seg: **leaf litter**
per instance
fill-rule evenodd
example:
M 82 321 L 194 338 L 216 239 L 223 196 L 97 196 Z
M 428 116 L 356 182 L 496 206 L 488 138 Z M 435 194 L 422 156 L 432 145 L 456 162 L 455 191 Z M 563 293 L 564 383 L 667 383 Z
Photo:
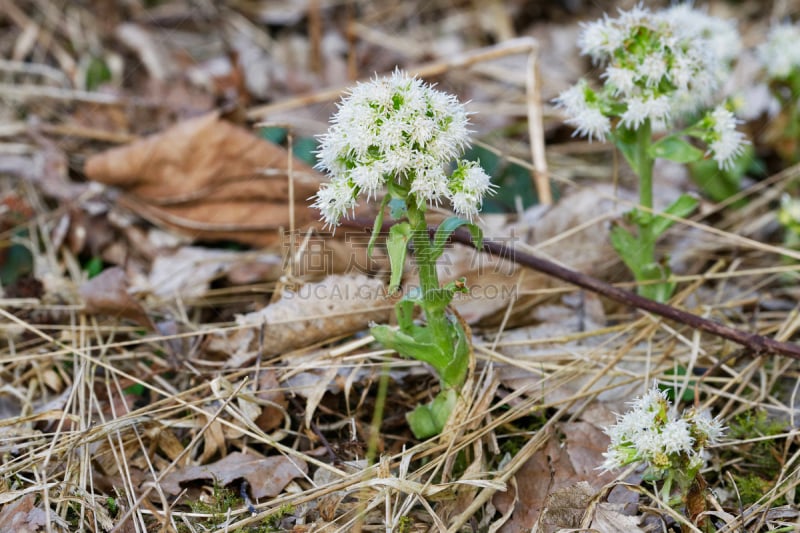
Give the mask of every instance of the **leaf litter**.
M 543 121 L 550 175 L 560 199 L 552 206 L 524 204 L 530 181 L 513 182 L 510 210 L 483 216 L 485 234 L 588 275 L 631 287 L 608 242 L 609 225 L 634 203 L 631 176 L 605 144 L 573 141 L 548 102 L 586 70 L 573 48 L 579 23 L 615 11 L 618 3 L 447 2 L 359 3 L 340 11 L 330 2 L 197 5 L 192 10 L 182 3 L 73 5 L 63 15 L 49 3 L 9 0 L 3 15 L 3 97 L 15 105 L 0 108 L 0 225 L 3 263 L 2 346 L 0 529 L 19 531 L 194 531 L 212 527 L 240 530 L 526 531 L 589 528 L 600 531 L 692 530 L 695 526 L 657 500 L 636 472 L 600 473 L 606 426 L 656 379 L 689 405 L 709 406 L 732 427 L 746 428 L 711 451 L 705 514 L 723 531 L 796 528 L 796 362 L 780 357 L 761 358 L 714 336 L 630 308 L 515 264 L 512 257 L 493 258 L 454 244 L 446 249 L 440 277 L 483 287 L 454 305 L 472 327 L 476 344 L 475 373 L 453 423 L 440 438 L 418 443 L 411 436 L 402 414 L 438 392 L 429 368 L 382 351 L 368 335 L 370 322 L 386 322 L 393 300 L 385 293 L 386 261 L 366 261 L 366 230 L 323 233 L 308 202 L 321 180 L 302 141 L 323 132 L 341 87 L 400 65 L 471 101 L 473 128 L 511 176 L 532 174 L 526 78 L 530 55 L 508 44 L 528 35 L 538 39 Z M 769 174 L 744 183 L 741 209 L 704 200 L 700 215 L 676 225 L 666 237 L 681 287 L 673 305 L 730 326 L 788 341 L 797 338 L 796 251 L 785 249 L 775 212 L 783 192 L 797 193 L 798 168 L 767 159 Z M 787 4 L 766 13 L 758 2 L 711 2 L 711 10 L 732 14 L 756 36 L 767 19 L 798 15 Z M 662 169 L 657 203 L 693 189 L 687 175 Z M 753 140 L 764 154 L 777 150 L 774 124 Z M 268 133 L 288 127 L 292 145 L 264 140 Z M 384 402 L 383 420 L 372 422 L 377 403 Z M 377 395 L 384 374 L 388 395 Z

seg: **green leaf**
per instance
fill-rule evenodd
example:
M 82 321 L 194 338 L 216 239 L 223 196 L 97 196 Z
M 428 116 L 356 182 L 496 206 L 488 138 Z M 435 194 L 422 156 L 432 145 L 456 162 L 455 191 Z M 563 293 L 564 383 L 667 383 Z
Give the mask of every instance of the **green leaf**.
M 454 216 L 444 220 L 438 227 L 435 233 L 431 252 L 432 256 L 431 260 L 435 261 L 440 257 L 443 252 L 444 246 L 447 240 L 455 230 L 462 226 L 466 226 L 472 237 L 473 243 L 477 249 L 482 248 L 482 242 L 483 236 L 481 228 L 467 220 Z
M 405 333 L 409 333 L 413 330 L 414 308 L 417 303 L 417 301 L 406 296 L 399 301 L 395 306 L 396 317 L 401 331 Z
M 447 389 L 441 391 L 429 405 L 420 405 L 411 412 L 406 415 L 407 420 L 414 436 L 418 439 L 424 439 L 435 436 L 441 433 L 455 407 L 457 399 L 457 392 L 453 389 Z
M 318 143 L 316 139 L 312 137 L 301 137 L 295 139 L 292 147 L 294 156 L 311 166 L 315 165 L 317 161 L 317 155 Z
M 443 382 L 448 385 L 454 387 L 461 386 L 464 382 L 467 376 L 469 369 L 471 350 L 471 342 L 463 328 L 459 322 L 453 320 L 452 325 L 452 330 L 454 334 L 454 345 L 452 357 L 446 367 L 440 371 L 440 376 Z
M 90 279 L 98 275 L 104 270 L 104 264 L 103 259 L 97 256 L 94 256 L 86 262 L 84 266 L 84 269 L 87 273 L 88 278 Z
M 617 225 L 611 228 L 610 236 L 611 244 L 625 264 L 631 271 L 636 279 L 639 279 L 642 265 L 641 254 L 642 247 L 640 241 L 623 227 Z
M 106 63 L 102 59 L 94 57 L 90 59 L 87 67 L 85 77 L 86 89 L 89 91 L 94 91 L 104 83 L 112 80 L 112 74 L 110 69 Z
M 687 194 L 683 194 L 674 202 L 664 210 L 664 212 L 675 217 L 684 218 L 691 214 L 697 208 L 698 200 L 692 196 Z M 653 218 L 652 229 L 653 238 L 657 238 L 673 225 L 675 221 L 659 215 Z
M 680 163 L 687 163 L 697 161 L 703 158 L 704 152 L 692 145 L 684 139 L 675 135 L 671 135 L 662 138 L 649 146 L 649 155 L 653 158 L 661 158 L 666 159 Z
M 391 194 L 387 193 L 384 197 L 379 208 L 372 231 L 367 250 L 368 257 L 372 257 L 374 246 L 378 236 L 381 232 L 383 223 L 385 206 L 386 207 L 392 199 Z
M 24 276 L 29 275 L 35 270 L 33 266 L 34 260 L 33 255 L 27 247 L 21 244 L 14 243 L 5 248 L 0 244 L 0 285 L 8 286 Z M 23 233 L 27 234 L 27 230 Z
M 386 325 L 375 325 L 370 330 L 371 334 L 385 347 L 396 351 L 401 355 L 431 364 L 436 369 L 446 369 L 450 361 L 449 354 L 443 353 L 440 347 L 431 342 L 424 342 L 418 339 L 429 335 L 425 328 L 420 326 L 413 326 L 410 332 L 404 332 Z
M 401 279 L 407 251 L 407 247 L 411 234 L 411 226 L 404 222 L 391 227 L 386 243 L 389 256 L 391 273 L 389 287 L 389 292 L 393 293 L 399 286 Z
M 264 127 L 259 129 L 258 133 L 260 137 L 266 140 L 276 144 L 282 144 L 286 139 L 288 135 L 288 129 L 283 127 Z
M 401 356 L 418 360 L 429 364 L 433 367 L 444 386 L 456 387 L 462 385 L 468 373 L 470 360 L 470 340 L 461 326 L 458 322 L 452 321 L 449 328 L 450 338 L 441 343 L 441 339 L 432 338 L 431 331 L 429 327 L 414 325 L 399 329 L 384 325 L 373 326 L 370 331 L 377 341 L 387 348 L 397 351 Z
M 613 142 L 623 155 L 630 166 L 638 175 L 639 167 L 637 156 L 637 144 L 638 146 L 636 131 L 622 127 L 618 127 L 612 137 Z

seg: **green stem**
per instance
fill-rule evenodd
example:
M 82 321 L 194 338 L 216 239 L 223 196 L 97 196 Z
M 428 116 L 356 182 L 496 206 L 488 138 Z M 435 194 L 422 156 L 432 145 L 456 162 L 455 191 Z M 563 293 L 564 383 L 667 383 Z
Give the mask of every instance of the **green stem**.
M 636 152 L 637 172 L 639 177 L 640 205 L 648 210 L 641 218 L 642 222 L 638 223 L 639 237 L 642 248 L 640 257 L 642 261 L 640 264 L 649 264 L 655 262 L 655 237 L 652 233 L 653 207 L 653 169 L 654 161 L 649 152 L 649 148 L 652 142 L 652 131 L 651 122 L 647 118 L 637 131 L 637 143 Z
M 408 219 L 412 232 L 412 241 L 414 248 L 414 256 L 418 269 L 422 304 L 428 328 L 430 329 L 432 339 L 448 353 L 453 351 L 449 324 L 443 309 L 436 305 L 436 295 L 440 288 L 430 237 L 425 218 L 425 209 L 419 207 L 413 195 L 409 195 L 406 201 Z

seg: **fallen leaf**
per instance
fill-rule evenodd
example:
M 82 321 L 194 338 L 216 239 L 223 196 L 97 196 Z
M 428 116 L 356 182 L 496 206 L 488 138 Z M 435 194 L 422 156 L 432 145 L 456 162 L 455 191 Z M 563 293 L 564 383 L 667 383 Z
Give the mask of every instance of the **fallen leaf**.
M 278 495 L 291 480 L 304 476 L 308 470 L 306 462 L 300 459 L 281 456 L 262 457 L 254 454 L 246 454 L 239 452 L 234 452 L 219 461 L 205 465 L 194 465 L 180 468 L 166 475 L 161 482 L 161 487 L 170 494 L 178 494 L 181 490 L 180 483 L 202 480 L 211 480 L 224 486 L 229 484 L 238 479 L 245 479 L 250 484 L 252 498 L 274 497 Z
M 590 529 L 594 530 L 600 533 L 644 533 L 644 529 L 640 527 L 641 521 L 641 517 L 637 516 L 632 516 L 622 513 L 622 505 L 603 502 L 598 505 L 594 511 L 590 525 Z
M 288 401 L 284 392 L 280 388 L 275 369 L 268 369 L 260 371 L 257 396 L 264 403 L 261 412 L 255 421 L 256 425 L 263 431 L 268 432 L 284 424 L 286 410 L 288 406 Z
M 125 271 L 120 267 L 113 267 L 105 270 L 93 278 L 84 283 L 79 289 L 79 293 L 84 302 L 84 311 L 89 314 L 99 314 L 127 318 L 146 328 L 154 330 L 156 329 L 152 322 L 140 304 L 128 291 L 128 283 Z
M 277 279 L 282 271 L 282 259 L 274 254 L 230 251 L 189 246 L 180 248 L 170 253 L 164 252 L 154 258 L 147 281 L 142 280 L 133 288 L 134 292 L 150 293 L 161 298 L 170 298 L 179 297 L 185 299 L 199 298 L 205 295 L 212 281 L 222 277 L 233 271 L 240 271 L 249 265 L 253 270 L 259 268 L 265 279 Z
M 218 113 L 212 113 L 181 122 L 163 132 L 92 156 L 86 162 L 84 171 L 90 179 L 121 188 L 127 193 L 120 198 L 121 203 L 152 222 L 175 229 L 196 239 L 213 240 L 231 240 L 261 246 L 272 245 L 280 240 L 282 227 L 288 229 L 290 219 L 288 170 L 291 158 L 286 150 L 255 135 L 248 130 L 221 119 Z M 300 228 L 318 218 L 318 213 L 311 209 L 307 199 L 318 191 L 321 176 L 305 163 L 292 158 L 292 183 L 295 198 L 294 215 L 296 227 Z
M 604 461 L 602 453 L 607 450 L 609 439 L 603 432 L 587 422 L 572 422 L 561 424 L 557 427 L 564 437 L 563 444 L 557 434 L 551 435 L 546 444 L 530 457 L 515 475 L 518 501 L 510 519 L 499 531 L 506 533 L 528 531 L 536 524 L 545 507 L 553 507 L 553 501 L 548 502 L 548 497 L 579 482 L 585 482 L 593 494 L 615 478 L 614 474 L 597 472 L 596 468 Z M 494 504 L 501 513 L 505 513 L 514 503 L 515 495 L 511 491 L 497 494 L 494 498 Z M 563 518 L 568 515 L 574 516 L 566 511 L 570 504 L 564 498 L 561 504 Z M 541 531 L 556 531 L 559 527 L 549 526 Z M 560 527 L 578 527 L 570 525 L 564 525 Z M 553 520 L 559 520 L 554 516 Z
M 237 325 L 242 328 L 232 332 L 214 332 L 207 340 L 206 347 L 209 352 L 223 353 L 230 356 L 226 366 L 238 367 L 254 357 L 260 351 L 263 356 L 270 356 L 364 329 L 371 322 L 385 322 L 389 319 L 390 301 L 386 298 L 383 281 L 362 275 L 333 275 L 320 282 L 303 285 L 295 291 L 284 290 L 279 301 L 252 313 L 237 316 Z
M 538 530 L 547 532 L 554 531 L 564 528 L 576 528 L 580 527 L 583 516 L 590 502 L 595 495 L 595 490 L 585 480 L 554 491 L 548 495 L 543 513 L 541 514 L 537 524 Z
M 44 530 L 47 523 L 47 517 L 43 509 L 34 506 L 37 498 L 36 494 L 30 493 L 5 506 L 0 513 L 0 531 L 4 531 L 20 533 L 33 533 Z

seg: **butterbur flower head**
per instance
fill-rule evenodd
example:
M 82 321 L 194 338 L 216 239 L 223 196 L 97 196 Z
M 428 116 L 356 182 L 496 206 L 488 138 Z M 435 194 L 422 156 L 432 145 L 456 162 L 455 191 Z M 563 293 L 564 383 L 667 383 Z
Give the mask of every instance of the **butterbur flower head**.
M 781 24 L 771 28 L 768 34 L 766 42 L 761 44 L 757 49 L 757 54 L 769 77 L 773 79 L 782 80 L 788 79 L 793 70 L 800 67 L 800 26 L 789 24 Z
M 745 147 L 748 143 L 744 134 L 735 128 L 739 122 L 731 111 L 723 105 L 719 105 L 707 114 L 703 121 L 705 128 L 704 139 L 708 145 L 708 152 L 717 163 L 720 168 L 727 169 L 731 168 L 734 162 L 744 151 Z
M 611 130 L 611 121 L 601 108 L 595 93 L 583 79 L 577 84 L 563 92 L 555 100 L 556 106 L 564 109 L 568 117 L 565 122 L 576 128 L 573 135 L 579 135 L 586 136 L 590 142 L 594 138 L 600 140 L 604 140 Z
M 612 470 L 634 463 L 644 463 L 653 478 L 660 478 L 672 471 L 685 472 L 697 471 L 704 463 L 703 455 L 706 447 L 718 442 L 724 431 L 721 421 L 704 410 L 689 410 L 679 417 L 674 411 L 665 393 L 654 386 L 643 396 L 632 403 L 630 411 L 617 417 L 617 423 L 606 430 L 610 438 L 608 452 L 604 453 L 605 460 L 600 469 Z
M 376 197 L 391 180 L 409 190 L 419 204 L 438 204 L 444 200 L 452 201 L 455 211 L 471 216 L 479 210 L 484 195 L 491 192 L 491 185 L 484 184 L 465 187 L 452 186 L 453 178 L 447 178 L 445 166 L 461 155 L 469 144 L 468 113 L 456 97 L 437 90 L 422 81 L 397 70 L 392 75 L 357 84 L 339 104 L 329 131 L 320 138 L 317 168 L 330 176 L 330 183 L 323 185 L 315 197 L 313 207 L 319 209 L 326 226 L 336 226 L 342 216 L 356 207 L 358 196 Z M 481 182 L 482 178 L 470 182 Z M 463 167 L 460 163 L 457 172 Z
M 605 65 L 602 89 L 594 92 L 583 82 L 561 94 L 554 102 L 568 115 L 566 122 L 576 127 L 576 134 L 602 139 L 608 135 L 613 117 L 620 118 L 622 126 L 636 130 L 648 119 L 658 126 L 666 126 L 679 116 L 706 106 L 729 72 L 731 62 L 740 48 L 737 31 L 732 23 L 708 15 L 685 4 L 662 11 L 654 12 L 640 5 L 628 11 L 620 11 L 617 18 L 607 17 L 584 25 L 578 42 L 582 53 L 591 56 L 595 64 Z
M 459 161 L 457 166 L 453 173 L 448 185 L 448 195 L 451 199 L 454 211 L 459 215 L 471 219 L 475 217 L 480 209 L 483 197 L 489 195 L 493 192 L 494 186 L 490 181 L 489 177 L 478 163 L 470 161 Z

